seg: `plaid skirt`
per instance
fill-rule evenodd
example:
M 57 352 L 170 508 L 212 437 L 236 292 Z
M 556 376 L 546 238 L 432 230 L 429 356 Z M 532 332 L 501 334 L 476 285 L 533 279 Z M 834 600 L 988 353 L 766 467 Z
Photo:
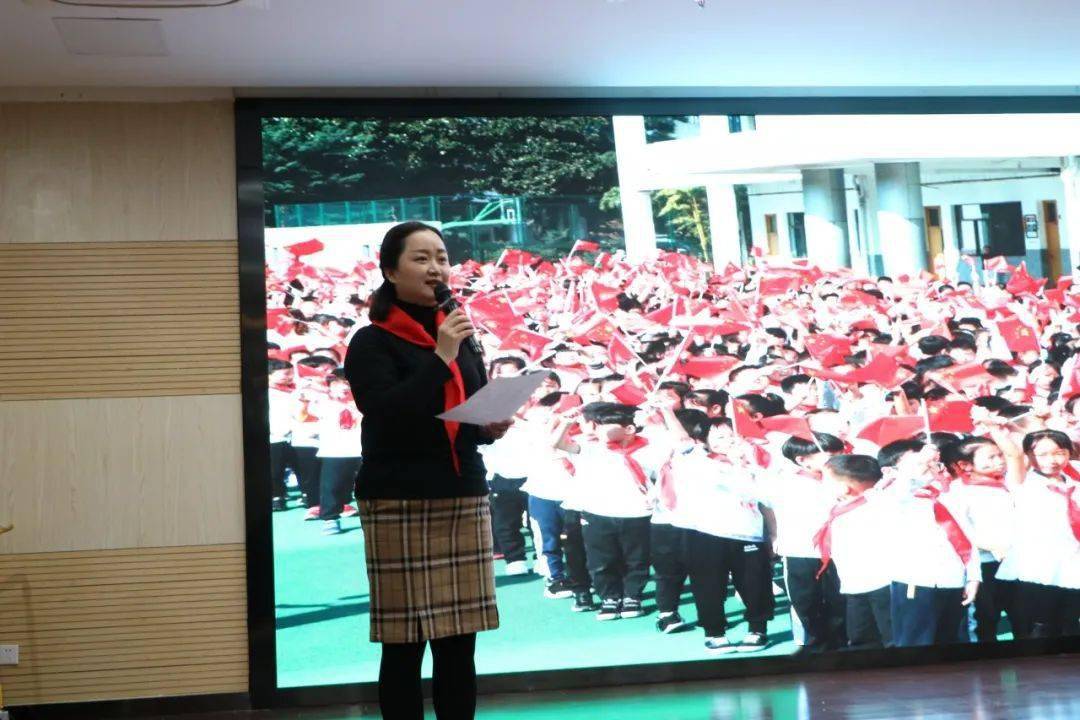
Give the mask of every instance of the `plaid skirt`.
M 370 590 L 370 638 L 372 642 L 410 643 L 494 629 L 500 625 L 496 604 L 490 508 L 487 496 L 427 500 L 370 499 L 361 501 L 359 509 L 364 535 L 365 558 Z

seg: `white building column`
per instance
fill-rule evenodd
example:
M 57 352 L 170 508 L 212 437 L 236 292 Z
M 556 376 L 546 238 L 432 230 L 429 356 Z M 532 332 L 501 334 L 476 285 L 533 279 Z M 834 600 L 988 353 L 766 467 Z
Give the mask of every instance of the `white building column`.
M 843 169 L 805 169 L 801 171 L 807 254 L 816 264 L 829 269 L 851 266 L 845 186 Z
M 711 250 L 714 269 L 720 270 L 730 262 L 739 267 L 744 263 L 735 192 L 733 185 L 713 182 L 707 182 L 705 186 L 709 217 Z
M 643 186 L 639 181 L 640 174 L 645 172 L 644 151 L 647 143 L 643 116 L 613 116 L 613 128 L 616 151 L 621 210 L 624 228 L 625 246 L 628 261 L 637 262 L 653 258 L 656 252 L 656 236 L 650 191 L 639 189 Z
M 726 266 L 728 262 L 741 266 L 745 261 L 741 239 L 735 192 L 732 184 L 707 180 L 705 184 L 710 226 L 711 253 L 714 267 L 718 270 Z M 701 138 L 730 135 L 730 121 L 727 115 L 704 115 L 699 118 Z M 754 116 L 741 116 L 740 120 L 744 131 L 752 131 L 755 126 Z
M 914 275 L 929 267 L 926 245 L 924 212 L 920 179 L 919 163 L 915 162 L 900 163 L 878 163 L 874 164 L 877 201 L 877 220 L 879 244 L 883 257 L 885 274 L 895 277 L 900 274 Z
M 1063 188 L 1062 206 L 1059 211 L 1058 215 L 1060 243 L 1062 250 L 1068 249 L 1069 266 L 1062 265 L 1062 275 L 1076 274 L 1080 275 L 1076 268 L 1080 263 L 1080 258 L 1073 254 L 1076 248 L 1080 248 L 1080 156 L 1074 156 L 1063 157 L 1061 173 Z

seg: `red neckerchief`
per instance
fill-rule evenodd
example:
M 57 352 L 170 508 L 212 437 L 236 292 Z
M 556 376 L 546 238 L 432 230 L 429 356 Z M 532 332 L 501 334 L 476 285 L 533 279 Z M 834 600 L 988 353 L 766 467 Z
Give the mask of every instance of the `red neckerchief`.
M 957 476 L 963 485 L 997 488 L 1005 490 L 1007 487 L 1005 480 L 1004 475 L 998 478 L 985 476 L 976 477 L 971 473 L 962 470 L 957 472 Z
M 970 540 L 961 528 L 955 518 L 940 500 L 941 490 L 933 487 L 926 487 L 914 492 L 913 497 L 931 500 L 933 504 L 933 512 L 936 523 L 945 533 L 948 540 L 963 563 L 967 566 L 972 554 L 973 546 Z
M 1077 486 L 1065 487 L 1052 484 L 1048 486 L 1051 491 L 1063 496 L 1066 502 L 1069 523 L 1073 534 L 1076 539 L 1080 542 L 1080 506 L 1077 501 L 1076 496 L 1076 492 Z M 1074 481 L 1080 481 L 1080 471 L 1071 465 L 1067 465 L 1063 470 L 1063 475 L 1068 478 Z
M 356 425 L 356 418 L 352 411 L 348 408 L 343 408 L 339 416 L 339 428 L 343 430 L 352 430 Z
M 607 448 L 612 451 L 622 455 L 627 468 L 631 473 L 640 489 L 643 493 L 647 493 L 649 488 L 647 477 L 645 472 L 641 465 L 631 455 L 649 443 L 644 437 L 635 435 L 631 443 L 625 446 L 620 441 L 607 441 Z
M 437 343 L 420 324 L 395 305 L 391 305 L 386 320 L 372 322 L 378 327 L 406 341 L 427 349 L 436 349 Z M 444 385 L 444 410 L 449 410 L 465 400 L 465 391 L 462 375 L 455 359 L 449 366 L 452 376 Z M 456 472 L 460 475 L 460 467 L 455 442 L 461 424 L 454 421 L 443 421 L 448 437 L 452 461 Z M 441 310 L 436 310 L 436 328 L 443 322 L 445 315 Z
M 831 538 L 832 524 L 838 517 L 863 505 L 868 501 L 864 493 L 840 503 L 833 507 L 826 521 L 813 537 L 813 544 L 821 553 L 821 565 L 815 577 L 819 579 L 826 569 L 831 559 Z

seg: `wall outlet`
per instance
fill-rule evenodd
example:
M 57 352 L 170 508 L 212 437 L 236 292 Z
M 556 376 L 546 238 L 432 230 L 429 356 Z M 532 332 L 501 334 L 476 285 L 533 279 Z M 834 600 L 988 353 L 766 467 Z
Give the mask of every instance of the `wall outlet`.
M 19 662 L 19 645 L 0 645 L 0 665 L 17 665 Z

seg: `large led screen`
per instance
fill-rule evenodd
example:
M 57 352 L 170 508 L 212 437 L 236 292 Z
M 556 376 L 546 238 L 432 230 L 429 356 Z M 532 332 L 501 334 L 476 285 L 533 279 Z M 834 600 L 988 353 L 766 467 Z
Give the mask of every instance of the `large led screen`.
M 375 682 L 380 648 L 369 641 L 369 590 L 354 479 L 362 466 L 362 417 L 341 367 L 353 333 L 368 324 L 367 302 L 383 280 L 377 250 L 388 228 L 420 220 L 440 233 L 453 266 L 449 284 L 477 329 L 490 377 L 542 371 L 546 379 L 502 439 L 481 448 L 489 487 L 500 629 L 478 636 L 477 670 L 489 674 L 971 643 L 1076 634 L 1080 599 L 1080 493 L 1076 493 L 1080 379 L 1076 355 L 1080 300 L 1072 284 L 1080 222 L 1080 115 L 895 115 L 356 117 L 272 117 L 262 119 L 270 471 L 278 687 Z

